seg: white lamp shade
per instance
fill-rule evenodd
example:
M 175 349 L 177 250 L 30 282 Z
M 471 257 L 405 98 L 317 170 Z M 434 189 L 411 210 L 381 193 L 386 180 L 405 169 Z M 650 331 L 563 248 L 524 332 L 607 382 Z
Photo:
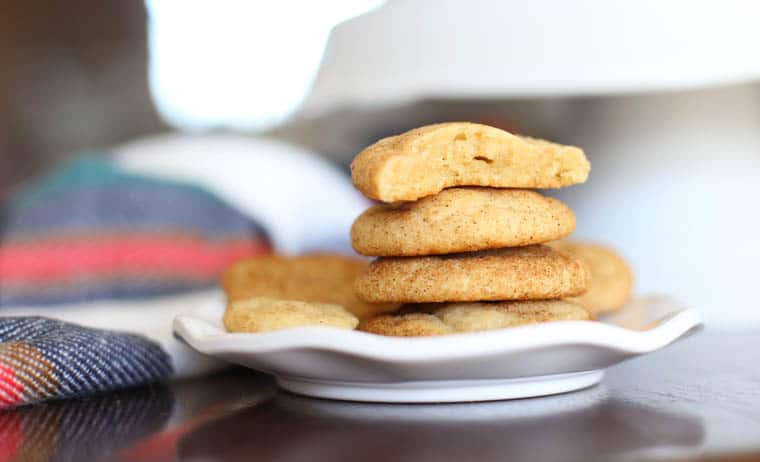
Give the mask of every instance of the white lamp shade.
M 608 1 L 604 0 L 581 0 L 566 2 L 555 0 L 513 1 L 395 0 L 374 11 L 341 24 L 332 32 L 320 71 L 303 107 L 303 114 L 320 113 L 334 108 L 407 102 L 423 98 L 472 98 L 591 95 L 694 88 L 755 80 L 760 76 L 760 2 L 748 0 L 701 1 L 673 0 Z

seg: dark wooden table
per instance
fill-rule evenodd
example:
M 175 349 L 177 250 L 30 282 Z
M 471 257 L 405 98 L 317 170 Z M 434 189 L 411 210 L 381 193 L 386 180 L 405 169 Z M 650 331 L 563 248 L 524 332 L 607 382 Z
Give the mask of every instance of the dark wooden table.
M 309 399 L 277 391 L 270 377 L 238 368 L 203 379 L 168 385 L 131 390 L 84 400 L 53 403 L 0 414 L 0 460 L 70 460 L 211 461 L 215 460 L 296 461 L 479 461 L 694 460 L 760 460 L 760 332 L 739 334 L 701 333 L 657 353 L 611 368 L 602 385 L 578 392 L 549 397 L 500 402 L 438 405 L 381 405 Z

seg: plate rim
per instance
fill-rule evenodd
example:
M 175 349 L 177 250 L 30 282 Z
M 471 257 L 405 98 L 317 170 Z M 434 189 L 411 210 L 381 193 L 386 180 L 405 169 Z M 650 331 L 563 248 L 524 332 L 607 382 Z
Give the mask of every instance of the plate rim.
M 399 362 L 412 362 L 463 359 L 478 356 L 512 353 L 569 344 L 611 349 L 635 355 L 656 351 L 704 325 L 697 309 L 687 307 L 673 312 L 657 326 L 641 332 L 602 322 L 576 321 L 560 321 L 481 332 L 428 337 L 388 337 L 352 330 L 315 326 L 294 328 L 262 333 L 226 333 L 196 312 L 177 316 L 173 324 L 174 332 L 193 348 L 205 354 L 214 355 L 229 353 L 262 354 L 292 350 L 317 350 L 364 359 Z M 216 309 L 221 314 L 223 306 Z M 208 312 L 210 307 L 203 307 Z

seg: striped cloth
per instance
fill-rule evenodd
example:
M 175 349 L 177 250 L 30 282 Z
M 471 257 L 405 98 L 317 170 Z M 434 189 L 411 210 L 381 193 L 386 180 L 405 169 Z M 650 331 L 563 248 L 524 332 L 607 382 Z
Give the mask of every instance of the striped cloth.
M 84 158 L 66 165 L 13 199 L 0 220 L 0 306 L 60 304 L 97 299 L 131 299 L 179 292 L 213 286 L 223 268 L 236 259 L 270 251 L 268 240 L 261 228 L 242 214 L 201 189 L 184 184 L 153 180 L 123 173 L 106 161 Z
M 142 300 L 214 287 L 222 270 L 234 260 L 271 251 L 269 239 L 261 228 L 249 218 L 204 190 L 188 184 L 153 179 L 123 172 L 108 161 L 88 156 L 67 164 L 12 198 L 0 214 L 0 311 L 18 313 L 20 307 L 50 308 L 50 315 L 55 317 L 57 307 L 103 300 Z M 53 399 L 80 396 L 163 380 L 171 376 L 175 368 L 172 359 L 162 347 L 142 336 L 90 328 L 36 316 L 0 316 L 0 408 Z

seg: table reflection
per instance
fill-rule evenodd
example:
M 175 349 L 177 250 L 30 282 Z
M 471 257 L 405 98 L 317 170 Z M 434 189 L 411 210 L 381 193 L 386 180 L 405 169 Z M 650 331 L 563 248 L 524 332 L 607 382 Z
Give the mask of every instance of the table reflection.
M 69 400 L 24 407 L 19 409 L 0 413 L 0 461 L 97 460 L 102 460 L 129 446 L 143 437 L 162 430 L 170 417 L 174 402 L 169 388 L 158 386 L 119 392 L 83 400 Z
M 695 447 L 704 439 L 702 419 L 685 414 L 677 414 L 609 397 L 604 385 L 575 393 L 531 399 L 484 403 L 426 405 L 370 404 L 311 399 L 278 391 L 270 377 L 240 368 L 200 380 L 131 390 L 80 400 L 62 401 L 0 413 L 0 462 L 15 461 L 82 460 L 86 461 L 111 460 L 133 461 L 202 460 L 352 461 L 489 460 L 592 460 L 660 447 Z
M 203 424 L 180 440 L 178 451 L 181 460 L 218 460 L 223 453 L 225 460 L 232 460 L 325 461 L 348 460 L 376 461 L 465 460 L 588 460 L 662 446 L 696 446 L 704 439 L 702 420 L 692 416 L 665 412 L 649 407 L 607 398 L 603 386 L 586 392 L 527 400 L 485 403 L 430 405 L 389 405 L 337 402 L 312 399 L 281 393 L 260 404 Z
M 198 380 L 137 388 L 80 399 L 72 399 L 22 407 L 14 410 L 0 411 L 0 462 L 13 461 L 97 461 L 101 460 L 146 461 L 176 460 L 177 440 L 201 423 L 252 405 L 273 395 L 276 391 L 273 380 L 265 375 L 242 369 L 234 369 L 226 372 Z

